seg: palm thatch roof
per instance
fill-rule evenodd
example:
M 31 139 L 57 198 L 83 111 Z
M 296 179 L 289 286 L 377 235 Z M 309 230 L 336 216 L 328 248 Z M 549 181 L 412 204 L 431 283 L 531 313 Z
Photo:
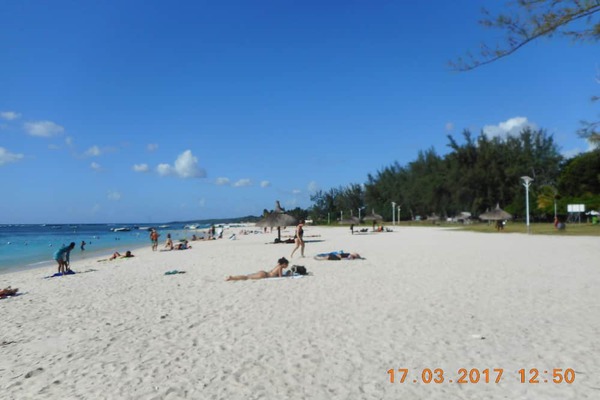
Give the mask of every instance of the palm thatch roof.
M 352 216 L 338 221 L 339 224 L 351 225 L 355 225 L 360 223 L 360 220 L 356 217 Z
M 383 217 L 380 215 L 375 213 L 373 209 L 371 214 L 368 215 L 363 218 L 364 221 L 383 221 Z
M 483 220 L 496 220 L 494 221 L 503 220 L 507 220 L 512 219 L 512 215 L 505 211 L 501 209 L 500 208 L 498 204 L 497 204 L 496 208 L 492 211 L 488 211 L 480 215 L 479 218 Z
M 281 240 L 281 234 L 280 227 L 284 226 L 292 226 L 297 224 L 298 220 L 294 217 L 290 215 L 285 213 L 283 208 L 280 205 L 279 201 L 276 201 L 275 210 L 262 219 L 256 222 L 255 226 L 262 227 L 278 227 L 278 239 Z

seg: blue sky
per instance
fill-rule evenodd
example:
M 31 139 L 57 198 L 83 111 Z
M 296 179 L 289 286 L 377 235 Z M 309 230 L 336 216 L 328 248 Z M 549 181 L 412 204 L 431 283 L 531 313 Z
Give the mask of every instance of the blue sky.
M 285 208 L 308 207 L 313 190 L 366 182 L 367 176 L 394 162 L 405 164 L 415 159 L 419 151 L 432 147 L 440 154 L 447 153 L 447 134 L 459 137 L 464 129 L 496 135 L 512 134 L 527 125 L 542 128 L 553 134 L 563 153 L 569 156 L 589 148 L 575 133 L 581 120 L 597 118 L 597 107 L 588 99 L 598 92 L 598 52 L 596 44 L 575 44 L 559 38 L 535 42 L 508 58 L 468 73 L 453 72 L 447 62 L 476 49 L 482 41 L 495 42 L 501 36 L 478 25 L 481 6 L 491 2 L 470 0 L 418 2 L 364 1 L 254 1 L 97 2 L 59 1 L 11 1 L 3 3 L 0 21 L 0 179 L 3 189 L 0 223 L 154 222 L 258 215 L 279 200 Z

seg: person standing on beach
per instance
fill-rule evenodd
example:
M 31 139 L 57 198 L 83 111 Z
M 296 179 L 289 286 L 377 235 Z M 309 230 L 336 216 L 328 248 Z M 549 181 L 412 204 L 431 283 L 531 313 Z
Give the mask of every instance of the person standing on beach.
M 152 250 L 155 251 L 157 250 L 159 233 L 154 229 L 152 229 L 150 233 L 150 238 L 152 242 Z
M 58 273 L 64 273 L 69 270 L 70 258 L 70 254 L 71 250 L 73 250 L 75 246 L 75 242 L 71 242 L 70 245 L 62 247 L 54 253 L 54 260 L 56 260 L 58 264 Z
M 82 241 L 80 247 L 82 252 L 83 250 L 84 252 L 86 243 L 85 241 Z
M 295 241 L 295 247 L 291 254 L 290 258 L 292 258 L 297 249 L 300 248 L 301 252 L 301 257 L 304 257 L 305 241 L 304 243 L 303 236 L 303 232 L 304 234 L 303 228 L 304 222 L 302 219 L 297 226 L 296 228 Z

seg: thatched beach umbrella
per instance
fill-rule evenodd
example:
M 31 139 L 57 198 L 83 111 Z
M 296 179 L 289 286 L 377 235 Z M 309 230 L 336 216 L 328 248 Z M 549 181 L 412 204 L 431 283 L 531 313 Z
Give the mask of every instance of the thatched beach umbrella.
M 466 220 L 470 218 L 472 213 L 463 211 L 457 216 L 456 217 L 457 220 Z
M 339 224 L 350 225 L 356 225 L 360 223 L 360 221 L 357 217 L 353 216 L 338 221 Z
M 261 227 L 277 227 L 278 233 L 278 240 L 281 241 L 281 232 L 280 230 L 281 226 L 292 226 L 298 223 L 297 219 L 290 215 L 286 214 L 279 204 L 279 201 L 276 201 L 276 205 L 275 210 L 268 215 L 264 218 L 256 223 L 256 226 Z
M 376 221 L 383 221 L 383 217 L 380 215 L 375 213 L 373 209 L 371 214 L 364 217 L 363 220 L 366 221 L 373 221 L 373 228 L 375 227 Z
M 493 221 L 507 220 L 512 219 L 512 215 L 505 211 L 501 209 L 500 208 L 498 203 L 496 207 L 494 210 L 486 212 L 480 215 L 479 218 L 483 220 L 495 220 Z

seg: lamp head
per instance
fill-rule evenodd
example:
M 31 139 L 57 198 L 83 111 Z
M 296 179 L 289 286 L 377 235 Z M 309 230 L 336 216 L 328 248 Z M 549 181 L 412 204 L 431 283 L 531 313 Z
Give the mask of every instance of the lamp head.
M 534 179 L 528 176 L 522 176 L 521 178 L 523 181 L 525 185 L 529 185 Z

